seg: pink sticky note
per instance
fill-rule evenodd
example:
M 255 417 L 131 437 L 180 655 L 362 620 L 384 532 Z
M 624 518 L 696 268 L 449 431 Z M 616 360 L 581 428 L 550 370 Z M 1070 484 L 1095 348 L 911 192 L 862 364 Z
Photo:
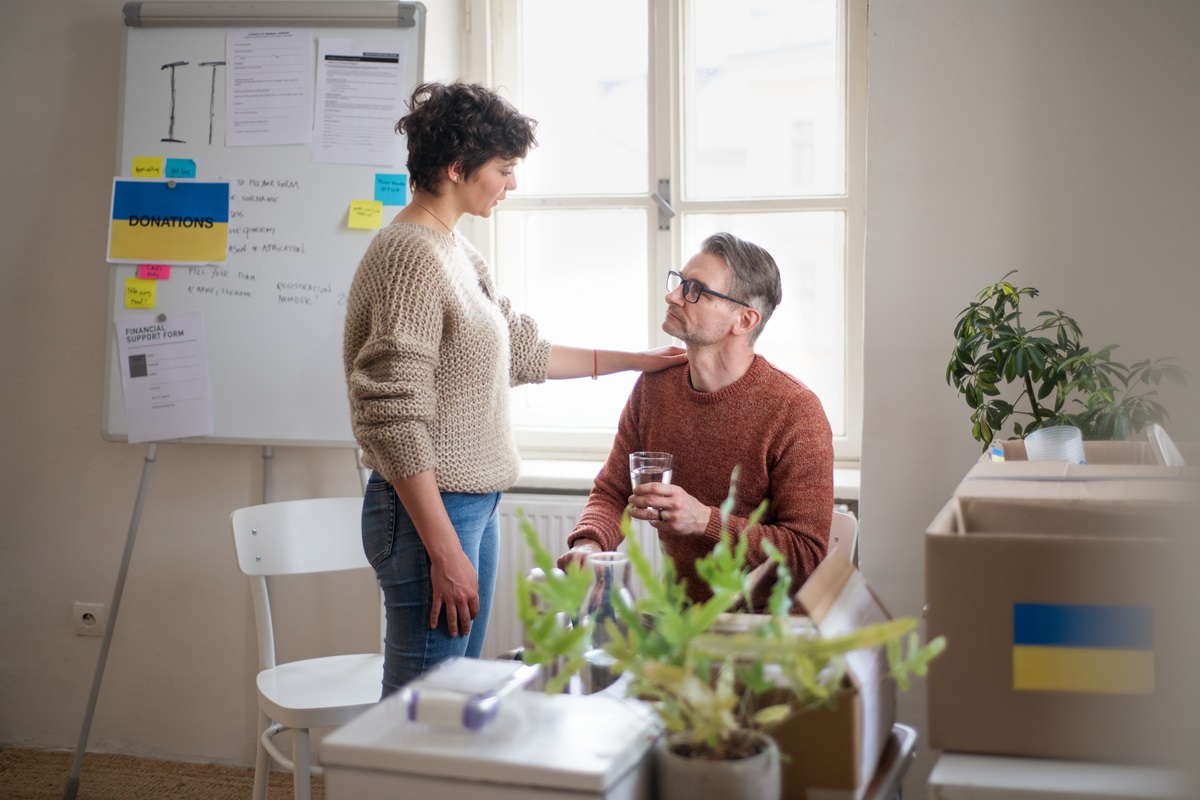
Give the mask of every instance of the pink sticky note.
M 167 280 L 170 276 L 170 265 L 164 264 L 139 264 L 137 277 L 141 279 L 154 280 Z

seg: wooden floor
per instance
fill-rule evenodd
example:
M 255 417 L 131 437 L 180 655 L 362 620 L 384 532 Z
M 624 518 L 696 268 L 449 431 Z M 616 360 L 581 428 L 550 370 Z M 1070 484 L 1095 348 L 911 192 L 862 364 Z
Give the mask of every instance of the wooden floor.
M 250 800 L 253 787 L 253 770 L 226 766 L 163 761 L 119 755 L 89 753 L 85 756 L 81 772 L 77 800 Z M 0 797 L 4 800 L 61 800 L 74 759 L 74 752 L 50 752 L 16 748 L 0 750 Z M 293 796 L 291 775 L 273 771 L 268 790 L 269 800 L 287 800 Z M 312 800 L 324 800 L 323 780 L 318 777 L 312 781 Z

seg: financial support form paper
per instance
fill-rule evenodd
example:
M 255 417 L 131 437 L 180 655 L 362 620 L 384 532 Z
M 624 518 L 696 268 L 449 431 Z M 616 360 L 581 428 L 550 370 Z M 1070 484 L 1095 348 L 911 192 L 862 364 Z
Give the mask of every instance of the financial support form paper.
M 201 311 L 119 318 L 115 321 L 129 443 L 169 440 L 214 434 L 211 385 L 203 318 Z

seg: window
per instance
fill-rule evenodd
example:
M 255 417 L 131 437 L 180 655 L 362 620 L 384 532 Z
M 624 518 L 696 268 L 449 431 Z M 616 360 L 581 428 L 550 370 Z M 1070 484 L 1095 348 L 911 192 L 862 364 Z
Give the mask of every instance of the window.
M 785 299 L 756 344 L 759 352 L 809 385 L 821 398 L 833 428 L 839 461 L 857 461 L 861 431 L 861 289 L 865 177 L 865 0 L 612 0 L 600 5 L 572 0 L 473 0 L 469 74 L 500 89 L 539 123 L 539 146 L 517 171 L 518 184 L 477 242 L 495 268 L 500 289 L 536 318 L 544 334 L 556 342 L 587 347 L 639 349 L 671 343 L 661 330 L 667 270 L 680 268 L 709 233 L 724 229 L 768 248 L 782 269 Z M 531 457 L 607 454 L 618 415 L 637 375 L 619 375 L 592 381 L 556 382 L 515 391 L 513 413 L 522 452 Z

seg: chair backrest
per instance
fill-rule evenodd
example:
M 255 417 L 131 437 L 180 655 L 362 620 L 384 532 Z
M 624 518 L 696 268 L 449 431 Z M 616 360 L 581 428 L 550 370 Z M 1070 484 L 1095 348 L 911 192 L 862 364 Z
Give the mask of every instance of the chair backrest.
M 371 566 L 363 553 L 361 534 L 362 497 L 347 497 L 284 501 L 241 508 L 232 513 L 231 521 L 240 570 L 248 575 L 285 575 L 346 570 Z
M 829 550 L 841 550 L 857 568 L 858 563 L 857 552 L 857 533 L 858 525 L 856 517 L 850 513 L 834 510 L 832 518 L 829 541 Z
M 362 497 L 344 497 L 275 502 L 238 509 L 231 514 L 231 523 L 239 567 L 250 578 L 256 621 L 260 670 L 276 666 L 274 632 L 266 576 L 342 571 L 370 567 L 362 546 L 361 529 Z

